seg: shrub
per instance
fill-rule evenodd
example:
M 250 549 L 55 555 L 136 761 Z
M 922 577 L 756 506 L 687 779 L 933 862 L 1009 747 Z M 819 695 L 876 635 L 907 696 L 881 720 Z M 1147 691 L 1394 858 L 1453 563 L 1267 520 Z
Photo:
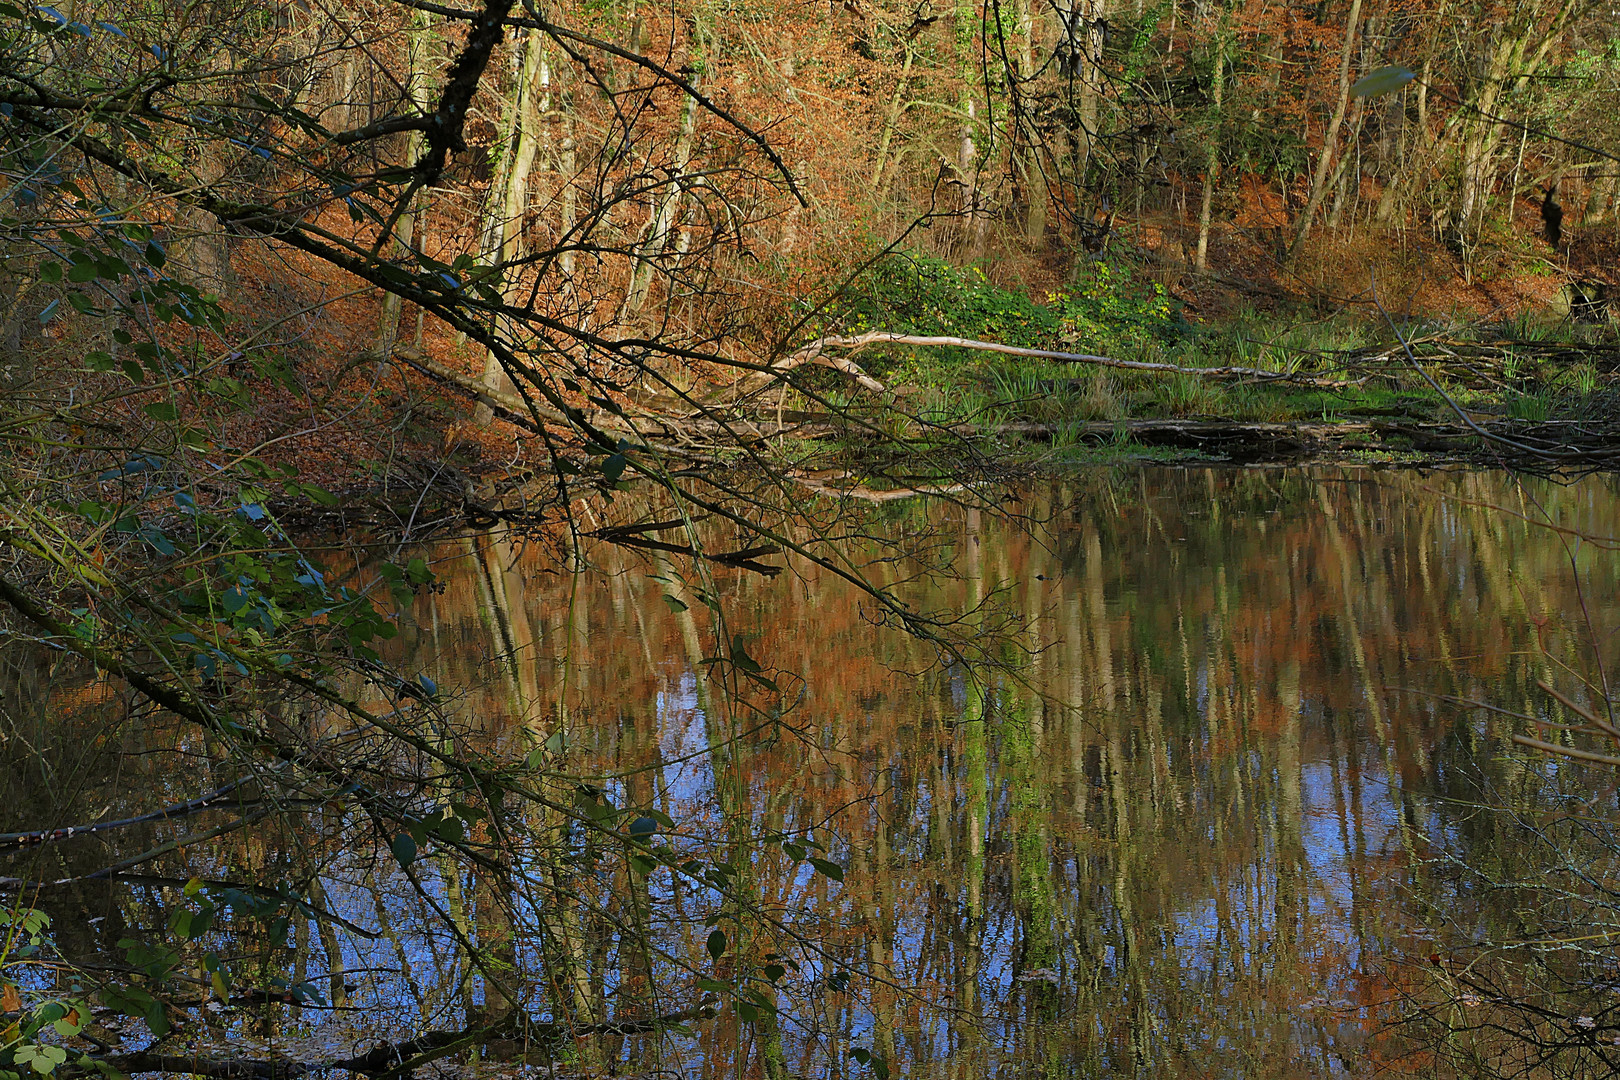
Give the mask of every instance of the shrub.
M 1100 261 L 1086 264 L 1074 285 L 1048 293 L 1040 304 L 1024 292 L 997 288 L 979 268 L 960 269 L 935 257 L 895 255 L 876 263 L 828 313 L 850 334 L 879 330 L 921 335 L 962 337 L 1036 349 L 1095 351 L 1135 347 L 1153 340 L 1179 339 L 1185 327 L 1176 305 L 1160 283 L 1135 283 L 1128 267 Z M 953 360 L 967 359 L 964 351 L 955 350 Z

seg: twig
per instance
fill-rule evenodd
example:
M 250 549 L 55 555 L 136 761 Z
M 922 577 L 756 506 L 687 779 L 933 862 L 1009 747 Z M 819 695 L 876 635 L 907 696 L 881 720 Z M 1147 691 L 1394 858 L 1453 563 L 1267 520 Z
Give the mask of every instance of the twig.
M 1573 712 L 1580 716 L 1612 738 L 1620 740 L 1620 731 L 1608 722 L 1598 717 L 1590 711 L 1577 704 L 1546 682 L 1538 679 L 1537 686 Z
M 1561 756 L 1613 766 L 1620 767 L 1620 757 L 1595 753 L 1544 741 L 1520 734 L 1513 734 L 1510 739 L 1515 743 Z

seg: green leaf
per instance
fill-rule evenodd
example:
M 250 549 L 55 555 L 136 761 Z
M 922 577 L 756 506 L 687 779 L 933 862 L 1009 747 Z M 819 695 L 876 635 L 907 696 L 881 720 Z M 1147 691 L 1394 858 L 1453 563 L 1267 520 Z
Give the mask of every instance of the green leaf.
M 211 974 L 210 981 L 211 987 L 220 1001 L 228 1001 L 230 994 L 230 984 L 228 974 L 222 969 L 216 969 Z
M 661 597 L 674 613 L 684 612 L 688 610 L 688 606 L 685 602 L 678 598 L 669 594 L 665 594 Z
M 727 938 L 723 930 L 715 929 L 708 936 L 706 944 L 707 951 L 714 960 L 718 961 L 725 952 L 727 947 Z
M 42 282 L 51 284 L 61 281 L 63 274 L 63 270 L 60 264 L 53 262 L 45 262 L 40 266 L 39 277 Z
M 1350 93 L 1352 97 L 1372 97 L 1385 95 L 1402 89 L 1417 77 L 1413 71 L 1398 65 L 1388 65 L 1371 72 L 1356 82 L 1351 88 Z
M 101 995 L 104 1004 L 116 1012 L 145 1019 L 149 1028 L 160 1037 L 168 1032 L 170 1028 L 161 1003 L 148 992 L 133 986 L 103 988 Z M 126 940 L 119 945 L 124 947 Z
M 418 850 L 415 840 L 405 832 L 395 837 L 390 846 L 391 850 L 401 867 L 407 867 L 414 861 Z
M 87 260 L 83 261 L 76 261 L 68 271 L 66 276 L 69 282 L 82 284 L 94 280 L 98 275 L 97 267 L 94 261 Z
M 834 881 L 840 882 L 844 880 L 843 868 L 836 863 L 812 856 L 807 860 L 815 870 Z
M 758 674 L 764 669 L 746 652 L 741 635 L 734 635 L 731 647 L 731 662 L 743 671 L 752 674 Z
M 50 1075 L 56 1067 L 66 1062 L 68 1055 L 67 1050 L 58 1046 L 34 1044 L 25 1044 L 14 1050 L 14 1058 L 17 1064 L 29 1064 L 39 1075 Z
M 145 372 L 139 363 L 132 359 L 123 361 L 121 366 L 124 373 L 133 383 L 140 384 L 144 382 Z
M 172 422 L 178 418 L 178 410 L 172 402 L 157 402 L 144 406 L 143 411 L 150 417 L 161 422 Z
M 88 353 L 85 359 L 86 365 L 90 370 L 98 372 L 106 372 L 114 370 L 117 366 L 114 360 L 108 353 L 99 350 Z
M 339 502 L 338 497 L 317 485 L 305 483 L 298 486 L 302 493 L 318 504 L 326 506 L 336 506 Z

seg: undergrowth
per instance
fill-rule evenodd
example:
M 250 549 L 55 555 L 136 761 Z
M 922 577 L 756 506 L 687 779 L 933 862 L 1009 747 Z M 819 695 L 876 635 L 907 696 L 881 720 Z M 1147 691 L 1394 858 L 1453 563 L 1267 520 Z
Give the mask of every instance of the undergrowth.
M 1029 439 L 1033 456 L 1082 461 L 1101 453 L 1141 457 L 1145 447 L 1099 449 L 1100 427 L 1135 419 L 1172 419 L 1244 423 L 1457 422 L 1453 404 L 1480 419 L 1534 423 L 1614 411 L 1609 390 L 1617 349 L 1591 327 L 1522 318 L 1499 324 L 1407 322 L 1394 334 L 1385 320 L 1351 312 L 1311 319 L 1244 311 L 1216 326 L 1190 323 L 1162 284 L 1141 278 L 1125 261 L 1095 260 L 1083 263 L 1070 285 L 1037 298 L 995 285 L 977 268 L 960 269 L 931 256 L 896 255 L 873 266 L 839 306 L 828 310 L 825 332 L 857 334 L 875 330 L 981 340 L 1033 349 L 1094 354 L 1190 369 L 1187 374 L 1136 371 L 963 349 L 870 345 L 857 356 L 864 369 L 890 386 L 917 420 Z M 1230 366 L 1346 384 L 1338 387 L 1211 378 L 1191 369 Z M 1410 343 L 1445 394 L 1437 393 L 1407 360 L 1400 340 Z M 855 404 L 840 376 L 823 373 L 833 397 Z

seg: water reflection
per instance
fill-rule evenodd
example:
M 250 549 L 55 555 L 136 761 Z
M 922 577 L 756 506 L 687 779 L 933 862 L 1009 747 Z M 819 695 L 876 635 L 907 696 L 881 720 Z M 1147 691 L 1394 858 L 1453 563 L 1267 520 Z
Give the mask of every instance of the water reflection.
M 723 569 L 704 579 L 602 546 L 578 552 L 591 565 L 561 571 L 553 552 L 490 534 L 443 543 L 426 552 L 444 588 L 421 595 L 393 658 L 455 692 L 458 712 L 516 760 L 540 749 L 557 773 L 604 776 L 619 802 L 658 808 L 693 842 L 736 853 L 739 886 L 754 910 L 716 909 L 714 896 L 629 864 L 611 862 L 550 886 L 581 903 L 507 915 L 496 876 L 458 875 L 446 861 L 427 877 L 426 902 L 450 911 L 463 940 L 445 939 L 416 899 L 329 850 L 313 879 L 334 909 L 378 939 L 305 923 L 298 962 L 371 1015 L 500 1012 L 507 1004 L 468 959 L 474 943 L 556 1016 L 577 1025 L 695 1005 L 705 993 L 693 970 L 736 979 L 781 962 L 779 1025 L 725 1013 L 682 1034 L 583 1039 L 572 1051 L 586 1067 L 842 1077 L 866 1073 L 848 1053 L 870 1049 L 907 1076 L 949 1078 L 1000 1075 L 1331 1076 L 1429 1067 L 1378 1036 L 1410 980 L 1401 961 L 1467 934 L 1515 933 L 1498 901 L 1426 869 L 1435 854 L 1511 862 L 1520 836 L 1472 806 L 1487 798 L 1531 806 L 1585 775 L 1513 753 L 1508 737 L 1528 722 L 1454 704 L 1449 696 L 1545 715 L 1537 678 L 1562 684 L 1594 662 L 1579 635 L 1609 642 L 1617 617 L 1614 553 L 1588 549 L 1575 576 L 1569 538 L 1482 504 L 1604 535 L 1618 515 L 1613 485 L 1598 478 L 1570 487 L 1478 474 L 1133 470 L 1066 479 L 1025 492 L 1013 522 L 937 502 L 885 507 L 886 529 L 934 537 L 932 566 L 888 559 L 881 545 L 851 543 L 849 562 L 898 582 L 916 610 L 951 610 L 1002 630 L 997 667 L 942 666 L 932 646 L 874 625 L 869 603 L 831 573 L 796 565 L 775 580 Z M 186 749 L 135 725 L 98 753 L 94 787 L 115 803 L 132 776 L 179 794 L 197 782 L 174 769 Z M 182 880 L 206 862 L 296 874 L 325 844 L 317 836 L 265 836 L 171 865 Z M 12 806 L 42 800 L 70 818 L 101 796 L 66 798 L 17 770 L 1 783 Z M 84 894 L 58 911 L 82 936 L 91 910 L 139 925 L 140 904 Z M 809 834 L 845 869 L 842 885 L 764 839 Z M 758 678 L 717 678 L 712 658 L 739 647 L 763 666 Z M 712 925 L 732 935 L 718 963 L 705 954 Z M 106 861 L 101 849 L 63 855 L 86 867 Z M 533 827 L 572 844 L 562 819 Z M 622 926 L 646 928 L 651 946 L 629 943 Z M 1562 632 L 1583 603 L 1593 625 Z

